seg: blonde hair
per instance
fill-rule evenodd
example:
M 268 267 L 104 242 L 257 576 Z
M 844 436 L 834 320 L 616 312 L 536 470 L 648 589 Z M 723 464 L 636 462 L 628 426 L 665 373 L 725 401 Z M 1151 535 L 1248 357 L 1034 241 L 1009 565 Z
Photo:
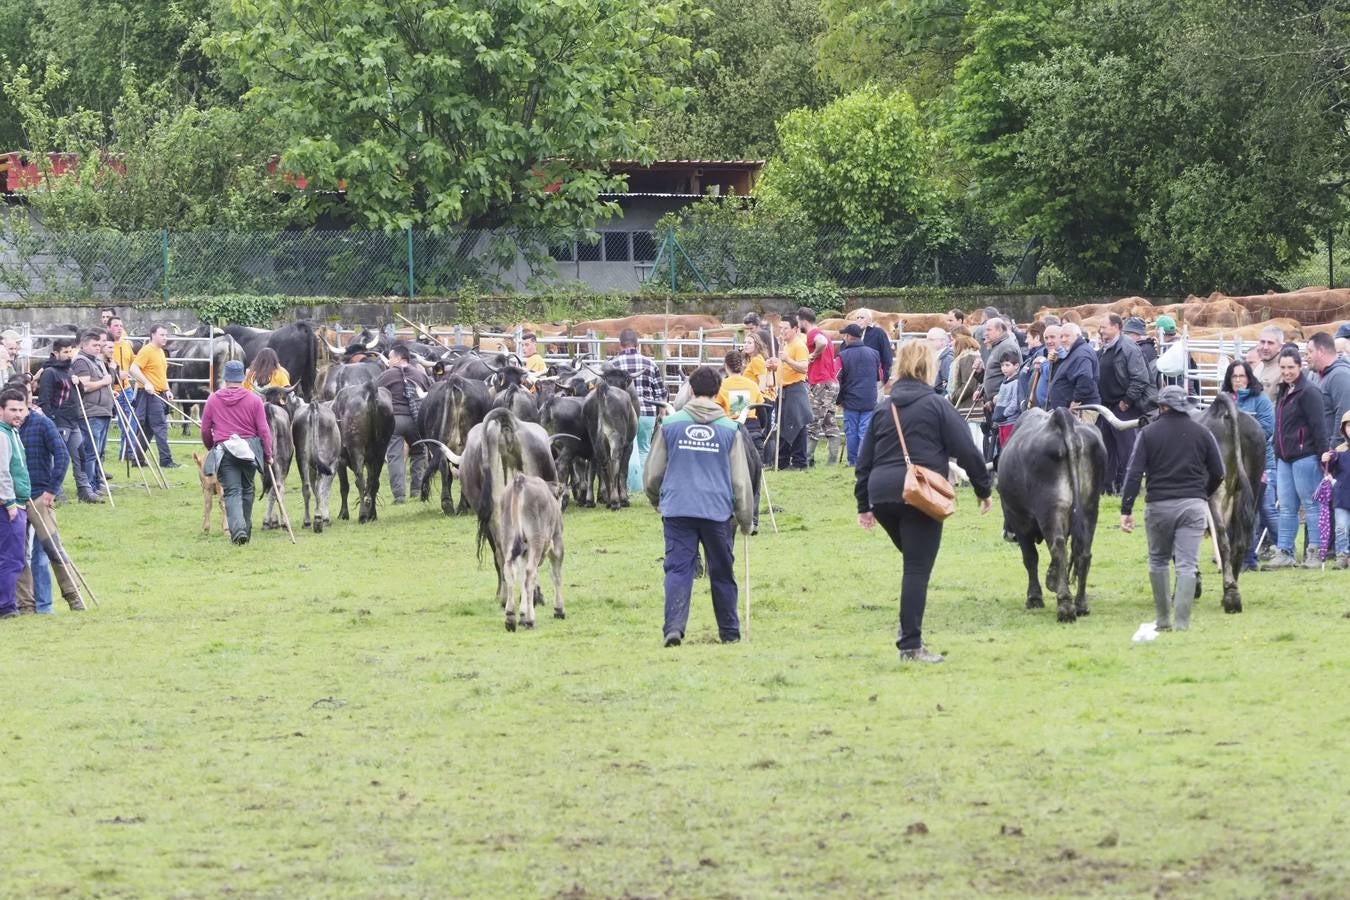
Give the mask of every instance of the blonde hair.
M 901 346 L 896 358 L 893 379 L 912 378 L 930 385 L 934 385 L 937 367 L 935 351 L 925 340 L 910 340 Z

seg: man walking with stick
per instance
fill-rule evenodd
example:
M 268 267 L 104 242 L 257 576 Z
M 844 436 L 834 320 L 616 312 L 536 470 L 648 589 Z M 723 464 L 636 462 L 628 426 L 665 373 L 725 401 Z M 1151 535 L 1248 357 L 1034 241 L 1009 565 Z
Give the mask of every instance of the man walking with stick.
M 665 537 L 665 586 L 664 647 L 678 646 L 685 636 L 696 561 L 701 544 L 706 562 L 720 638 L 723 643 L 739 641 L 738 592 L 734 569 L 734 524 L 739 524 L 742 532 L 748 535 L 753 526 L 753 487 L 749 469 L 745 432 L 726 416 L 715 400 L 722 380 L 715 370 L 707 366 L 698 368 L 688 379 L 693 397 L 679 412 L 665 418 L 658 429 L 643 473 L 648 500 L 661 512 Z
M 106 492 L 111 493 L 103 467 L 104 450 L 113 414 L 113 400 L 111 386 L 114 379 L 104 362 L 103 346 L 108 333 L 101 329 L 92 329 L 81 336 L 79 353 L 72 362 L 71 372 L 81 391 L 76 397 L 80 401 L 87 439 L 84 448 L 83 459 L 73 460 L 72 464 L 82 466 L 91 491 L 96 495 Z
M 216 473 L 223 489 L 227 522 L 233 543 L 240 545 L 248 543 L 251 536 L 251 517 L 255 491 L 255 474 L 264 467 L 273 472 L 273 438 L 267 422 L 263 402 L 256 394 L 242 387 L 246 372 L 242 361 L 230 360 L 225 364 L 223 374 L 224 387 L 210 396 L 203 411 L 201 434 L 203 444 L 210 451 L 202 469 L 207 474 Z

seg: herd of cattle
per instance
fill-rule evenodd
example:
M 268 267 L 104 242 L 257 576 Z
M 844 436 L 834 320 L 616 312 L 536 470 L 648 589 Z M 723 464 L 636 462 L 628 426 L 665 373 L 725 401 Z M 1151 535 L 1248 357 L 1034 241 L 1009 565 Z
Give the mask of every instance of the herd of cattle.
M 360 523 L 375 521 L 380 478 L 394 425 L 391 397 L 374 383 L 386 366 L 385 352 L 400 341 L 433 380 L 417 415 L 428 466 L 421 499 L 428 500 L 433 474 L 441 474 L 441 508 L 445 514 L 475 512 L 480 547 L 490 547 L 498 573 L 498 593 L 512 630 L 516 620 L 532 628 L 538 567 L 547 556 L 553 564 L 555 615 L 564 616 L 559 573 L 563 555 L 560 514 L 569 494 L 578 504 L 619 509 L 628 505 L 627 467 L 637 431 L 637 398 L 626 373 L 580 355 L 540 376 L 526 371 L 508 343 L 446 347 L 424 330 L 400 337 L 363 329 L 340 347 L 324 328 L 302 320 L 272 331 L 229 325 L 210 342 L 170 342 L 182 398 L 205 394 L 209 353 L 218 374 L 228 359 L 250 360 L 268 346 L 292 376 L 292 388 L 267 391 L 267 409 L 283 478 L 294 460 L 302 481 L 305 526 L 320 532 L 331 522 L 329 500 L 334 476 L 341 487 L 340 519 L 349 518 L 349 475 L 356 483 Z M 1027 607 L 1043 607 L 1037 544 L 1045 542 L 1051 559 L 1045 576 L 1063 622 L 1088 613 L 1085 593 L 1106 457 L 1099 429 L 1066 410 L 1026 412 L 1000 459 L 997 481 L 1007 530 L 1020 546 L 1028 576 Z M 1260 426 L 1223 396 L 1195 416 L 1216 436 L 1228 474 L 1210 501 L 1212 526 L 1223 578 L 1222 608 L 1231 613 L 1242 610 L 1237 578 L 1254 530 L 1265 443 Z M 1156 307 L 1143 298 L 1039 312 L 1090 326 L 1109 313 L 1155 317 L 1165 313 L 1191 326 L 1193 336 L 1219 324 L 1235 333 L 1269 324 L 1272 313 L 1288 313 L 1285 332 L 1293 336 L 1337 326 L 1311 320 L 1350 310 L 1350 291 L 1308 291 L 1291 294 L 1209 299 Z M 569 327 L 526 324 L 544 346 L 559 337 L 615 337 L 626 327 L 657 339 L 740 330 L 708 316 L 657 316 L 581 322 Z M 873 313 L 874 322 L 896 336 L 951 323 L 944 315 Z M 1120 422 L 1104 407 L 1092 411 L 1118 427 L 1140 427 L 1149 421 Z M 269 486 L 265 527 L 276 525 L 275 492 Z M 843 327 L 843 319 L 820 322 L 826 332 Z M 452 499 L 452 481 L 461 480 L 458 505 Z M 1255 315 L 1269 317 L 1251 327 Z

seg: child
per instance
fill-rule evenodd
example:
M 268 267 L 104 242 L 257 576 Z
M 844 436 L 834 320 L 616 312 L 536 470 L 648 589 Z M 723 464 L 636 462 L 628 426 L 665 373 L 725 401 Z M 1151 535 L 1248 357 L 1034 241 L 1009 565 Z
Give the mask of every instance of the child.
M 1340 424 L 1340 435 L 1343 439 L 1334 450 L 1323 454 L 1322 460 L 1335 480 L 1335 486 L 1332 498 L 1336 550 L 1337 554 L 1336 569 L 1350 569 L 1350 410 L 1343 415 Z
M 1018 376 L 1020 367 L 1019 363 L 1011 359 L 1004 359 L 1000 366 L 1004 380 L 995 400 L 992 422 L 998 429 L 998 447 L 1003 448 L 1011 436 L 1021 411 L 1025 404 L 1025 399 L 1022 395 Z

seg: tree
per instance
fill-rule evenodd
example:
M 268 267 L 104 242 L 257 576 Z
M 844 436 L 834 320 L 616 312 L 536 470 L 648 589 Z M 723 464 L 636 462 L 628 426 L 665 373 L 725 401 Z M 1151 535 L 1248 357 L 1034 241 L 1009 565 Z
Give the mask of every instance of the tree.
M 902 88 L 922 102 L 942 95 L 951 85 L 954 68 L 966 51 L 967 30 L 974 17 L 967 15 L 971 0 L 821 0 L 822 11 L 828 25 L 819 43 L 819 67 L 831 83 L 846 91 L 872 83 Z
M 910 282 L 916 261 L 930 246 L 945 238 L 940 186 L 932 176 L 932 141 L 920 125 L 914 103 L 906 94 L 868 87 L 835 100 L 820 111 L 796 110 L 778 124 L 782 153 L 768 164 L 756 192 L 761 201 L 788 209 L 797 208 L 819 232 L 836 278 L 843 283 L 871 280 L 897 284 Z
M 779 147 L 775 123 L 790 110 L 803 107 L 818 108 L 830 100 L 834 93 L 816 70 L 815 43 L 826 27 L 817 0 L 705 0 L 709 15 L 688 19 L 680 31 L 690 40 L 701 62 L 691 69 L 686 84 L 694 91 L 686 108 L 657 120 L 652 138 L 659 154 L 667 158 L 761 158 L 773 155 Z
M 689 41 L 674 34 L 677 19 L 692 14 L 686 0 L 467 0 L 455 3 L 428 0 L 235 0 L 233 7 L 239 26 L 215 40 L 213 49 L 232 61 L 252 86 L 248 96 L 292 136 L 283 153 L 283 166 L 322 186 L 345 184 L 349 208 L 363 223 L 379 229 L 525 226 L 546 229 L 592 228 L 600 215 L 617 210 L 601 196 L 625 186 L 606 169 L 613 159 L 652 159 L 647 136 L 652 118 L 680 105 L 689 92 L 670 83 L 689 66 Z

